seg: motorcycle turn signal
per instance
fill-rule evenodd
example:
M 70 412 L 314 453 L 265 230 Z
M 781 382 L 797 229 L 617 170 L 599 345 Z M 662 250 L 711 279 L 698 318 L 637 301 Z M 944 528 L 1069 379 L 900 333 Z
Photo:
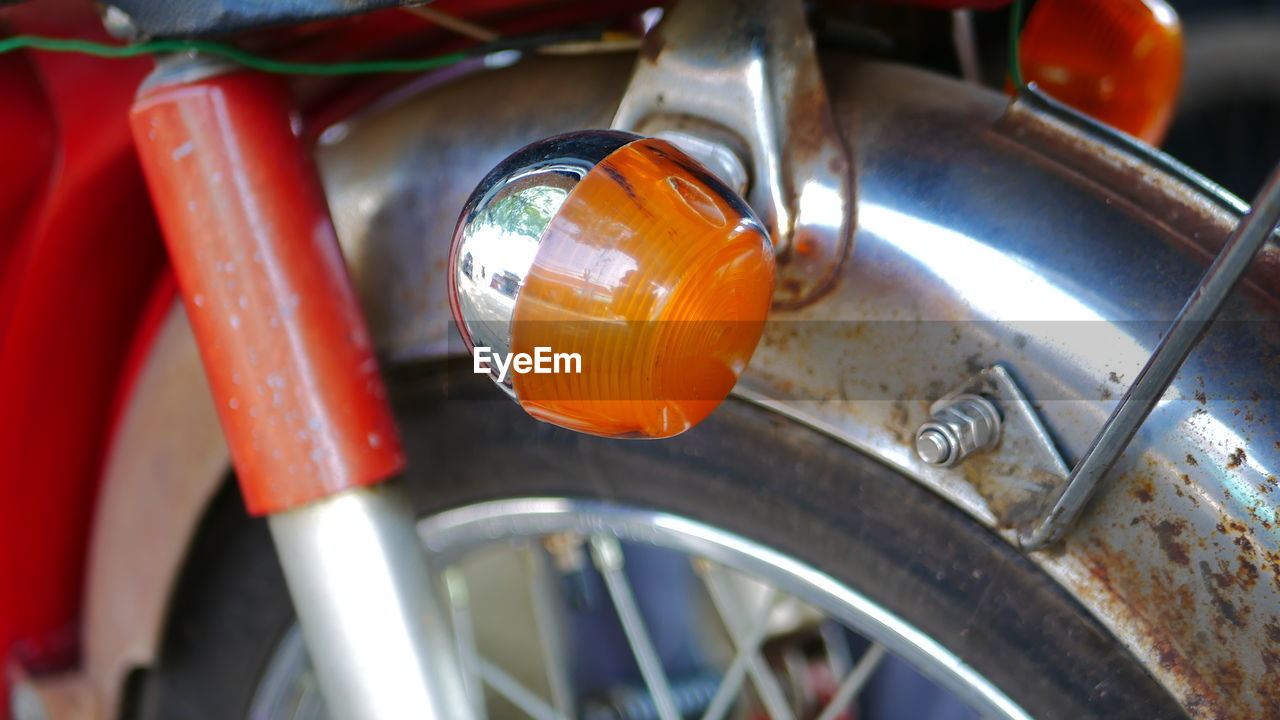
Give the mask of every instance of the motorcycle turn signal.
M 1184 36 L 1177 13 L 1166 0 L 1042 0 L 1036 3 L 1021 33 L 1021 59 L 1025 78 L 1061 102 L 1153 145 L 1159 145 L 1173 119 L 1183 72 Z
M 533 417 L 573 430 L 606 437 L 659 438 L 680 434 L 708 416 L 730 393 L 759 342 L 774 289 L 775 265 L 772 243 L 758 218 L 734 191 L 669 142 L 616 131 L 582 131 L 549 138 L 518 150 L 485 177 L 465 205 L 451 246 L 449 282 L 453 315 L 477 372 L 486 372 Z

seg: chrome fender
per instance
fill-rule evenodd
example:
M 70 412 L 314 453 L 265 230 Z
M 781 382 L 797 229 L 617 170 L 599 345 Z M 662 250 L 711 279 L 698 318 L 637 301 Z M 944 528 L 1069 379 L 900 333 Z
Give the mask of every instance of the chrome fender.
M 1040 110 L 960 82 L 905 68 L 827 55 L 824 64 L 834 111 L 855 160 L 858 193 L 856 245 L 830 292 L 804 308 L 775 313 L 738 395 L 855 446 L 921 482 L 1011 540 L 980 492 L 999 456 L 973 458 L 948 471 L 926 467 L 912 453 L 912 433 L 926 419 L 928 404 L 985 365 L 1000 362 L 1013 373 L 1070 464 L 1079 457 L 1238 217 L 1240 202 Z M 1094 614 L 1197 718 L 1280 716 L 1280 534 L 1274 511 L 1280 496 L 1280 439 L 1277 435 L 1280 339 L 1276 302 L 1259 287 L 1277 287 L 1274 247 L 1191 359 L 1065 543 L 1031 558 Z M 445 279 L 449 240 L 459 208 L 482 175 L 514 149 L 553 133 L 608 125 L 633 61 L 625 56 L 586 60 L 544 58 L 460 80 L 371 110 L 325 132 L 318 154 L 337 228 L 378 345 L 389 364 L 439 358 L 462 350 L 451 338 Z M 180 484 L 183 499 L 206 499 L 225 474 L 208 408 L 182 416 L 143 376 L 113 450 L 95 533 L 86 616 L 86 678 L 109 709 L 128 668 L 154 660 L 173 578 L 125 561 L 157 547 L 184 548 L 199 522 L 201 503 L 180 502 L 159 536 L 128 503 L 109 501 Z M 178 312 L 144 372 L 207 396 Z M 198 463 L 182 473 L 163 446 L 184 437 Z M 131 642 L 111 630 L 124 598 L 144 612 L 130 620 Z M 146 581 L 146 600 L 126 589 L 138 578 Z M 178 552 L 163 567 L 176 574 Z

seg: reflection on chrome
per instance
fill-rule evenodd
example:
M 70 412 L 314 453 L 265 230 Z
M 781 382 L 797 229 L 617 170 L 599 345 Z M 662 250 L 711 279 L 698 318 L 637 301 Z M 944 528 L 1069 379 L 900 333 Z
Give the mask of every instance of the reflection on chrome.
M 802 185 L 798 199 L 798 224 L 807 225 L 819 225 L 838 231 L 846 222 L 845 203 L 839 192 L 834 188 L 817 181 L 809 180 Z
M 859 222 L 863 230 L 872 233 L 927 268 L 965 300 L 974 313 L 970 319 L 1003 323 L 1017 331 L 1022 326 L 1028 335 L 1050 343 L 1077 366 L 1100 377 L 1115 366 L 1141 367 L 1151 352 L 1119 325 L 1110 321 L 1028 265 L 965 234 L 875 203 L 865 202 L 859 207 Z M 1176 390 L 1161 402 L 1179 397 Z
M 634 140 L 636 136 L 625 133 L 598 131 L 564 134 L 526 147 L 507 158 L 485 177 L 469 199 L 454 234 L 450 271 L 457 310 L 461 316 L 463 337 L 468 347 L 484 346 L 504 355 L 510 351 L 510 325 L 517 299 L 546 230 L 571 191 L 600 160 L 619 147 Z

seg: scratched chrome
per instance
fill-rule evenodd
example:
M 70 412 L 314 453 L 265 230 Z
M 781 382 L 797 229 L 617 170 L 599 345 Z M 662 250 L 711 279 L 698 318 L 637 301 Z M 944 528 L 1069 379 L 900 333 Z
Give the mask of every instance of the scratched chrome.
M 949 471 L 929 467 L 914 456 L 913 432 L 928 416 L 928 405 L 978 369 L 999 362 L 1016 378 L 1070 464 L 1079 458 L 1238 218 L 1239 204 L 1136 157 L 1132 149 L 1084 135 L 1032 107 L 1009 109 L 1005 98 L 937 75 L 828 55 L 824 67 L 835 116 L 856 157 L 859 194 L 857 249 L 832 290 L 815 304 L 774 315 L 738 394 L 862 449 L 922 483 L 1012 540 L 975 487 L 996 471 L 997 455 L 979 456 Z M 1218 324 L 1190 359 L 1063 546 L 1030 557 L 1096 615 L 1197 718 L 1280 716 L 1280 535 L 1274 509 L 1280 497 L 1277 434 L 1280 340 L 1274 304 L 1237 292 Z M 518 146 L 555 133 L 606 125 L 629 75 L 627 58 L 591 61 L 539 60 L 459 81 L 354 124 L 347 139 L 320 153 L 335 219 L 383 353 L 402 362 L 462 352 L 461 342 L 450 344 L 444 270 L 454 217 L 482 175 Z M 1274 280 L 1265 257 L 1255 287 Z M 457 108 L 487 108 L 485 122 Z

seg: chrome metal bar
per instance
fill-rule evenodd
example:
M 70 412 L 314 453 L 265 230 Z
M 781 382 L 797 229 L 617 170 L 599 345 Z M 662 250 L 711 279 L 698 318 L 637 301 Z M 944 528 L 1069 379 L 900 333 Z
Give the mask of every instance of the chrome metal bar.
M 818 716 L 817 720 L 834 720 L 846 709 L 873 674 L 886 655 L 884 647 L 878 644 L 873 644 L 862 656 L 839 687 L 823 712 Z
M 976 35 L 973 23 L 973 11 L 969 9 L 952 10 L 952 37 L 961 71 L 961 76 L 968 82 L 981 85 L 981 74 L 977 48 Z
M 478 661 L 478 668 L 483 681 L 527 715 L 535 720 L 568 720 L 565 715 L 553 708 L 500 667 L 482 657 Z
M 795 717 L 787 704 L 785 695 L 760 653 L 758 648 L 749 644 L 751 631 L 749 619 L 743 609 L 736 601 L 733 590 L 729 586 L 729 578 L 721 567 L 708 562 L 703 567 L 701 573 L 713 604 L 723 620 L 736 651 L 748 653 L 746 670 L 770 718 L 774 720 L 791 720 Z
M 1053 507 L 1038 524 L 1018 538 L 1025 550 L 1041 550 L 1055 543 L 1075 521 L 1102 479 L 1118 459 L 1167 388 L 1192 350 L 1207 330 L 1232 290 L 1280 222 L 1280 165 L 1276 166 L 1254 201 L 1252 208 L 1237 226 L 1184 305 L 1130 388 L 1126 392 L 1081 460 L 1076 466 Z
M 463 720 L 474 718 L 457 664 L 456 650 L 443 609 L 434 591 L 424 551 L 416 533 L 411 505 L 392 485 L 348 490 L 267 519 L 331 717 L 353 720 L 401 720 L 407 716 L 424 720 Z
M 620 545 L 616 539 L 604 536 L 592 536 L 591 548 L 617 612 L 625 634 L 661 720 L 680 720 L 681 716 L 659 658 L 636 605 L 630 586 L 622 570 L 623 557 Z

